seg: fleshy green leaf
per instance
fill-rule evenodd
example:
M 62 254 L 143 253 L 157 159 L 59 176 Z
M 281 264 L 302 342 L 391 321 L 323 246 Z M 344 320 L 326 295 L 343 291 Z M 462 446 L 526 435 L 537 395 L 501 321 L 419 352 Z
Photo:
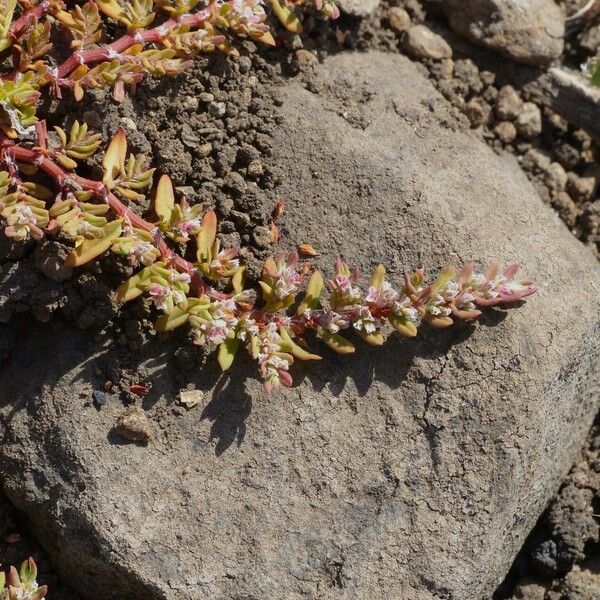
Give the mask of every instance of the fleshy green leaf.
M 120 126 L 116 133 L 112 139 L 106 151 L 102 164 L 104 171 L 104 181 L 109 182 L 115 180 L 124 169 L 127 150 L 127 141 L 125 133 Z
M 367 333 L 363 331 L 358 331 L 359 334 L 362 339 L 369 344 L 375 346 L 380 346 L 384 344 L 385 340 L 384 336 L 378 332 L 371 333 Z
M 231 284 L 232 282 L 233 289 L 235 293 L 239 293 L 243 291 L 245 282 L 246 267 L 242 266 L 236 271 L 232 277 Z
M 417 333 L 417 328 L 407 317 L 403 316 L 394 316 L 389 319 L 391 324 L 402 336 L 409 337 L 416 337 Z
M 170 312 L 161 316 L 155 323 L 155 328 L 159 331 L 170 331 L 185 324 L 188 320 L 190 315 L 187 311 L 176 305 Z
M 309 309 L 315 309 L 319 306 L 321 294 L 323 290 L 324 284 L 323 276 L 319 271 L 315 271 L 309 280 L 305 296 L 302 302 L 299 306 L 297 312 L 298 315 L 302 315 Z
M 456 278 L 456 270 L 452 267 L 448 267 L 442 271 L 436 280 L 433 285 L 433 290 L 436 292 L 442 289 L 451 281 Z
M 303 31 L 302 24 L 293 12 L 288 8 L 284 6 L 277 0 L 270 0 L 273 11 L 274 14 L 284 27 L 289 31 L 295 34 L 299 34 Z
M 20 568 L 19 575 L 22 583 L 26 586 L 30 586 L 35 580 L 37 576 L 37 567 L 35 563 L 31 557 L 23 562 Z
M 217 219 L 216 214 L 213 210 L 209 210 L 203 217 L 201 229 L 197 237 L 197 244 L 198 248 L 197 253 L 198 262 L 203 262 L 209 260 L 212 252 L 212 248 L 216 238 L 217 228 Z
M 354 353 L 356 349 L 353 344 L 341 336 L 336 334 L 331 333 L 323 328 L 319 328 L 319 334 L 325 344 L 339 354 L 345 355 Z
M 108 223 L 102 227 L 103 231 L 103 236 L 90 239 L 86 239 L 72 251 L 65 261 L 66 266 L 75 267 L 80 266 L 89 262 L 103 253 L 110 249 L 114 241 L 120 237 L 122 230 L 122 220 L 119 219 Z
M 218 361 L 222 371 L 228 370 L 232 365 L 236 355 L 240 347 L 241 340 L 234 337 L 229 337 L 219 346 L 218 353 Z
M 146 268 L 133 276 L 121 285 L 117 290 L 116 297 L 119 302 L 123 303 L 131 301 L 138 297 L 143 293 L 144 287 L 144 282 L 150 278 L 152 272 L 150 268 Z
M 386 270 L 383 265 L 379 265 L 375 270 L 371 282 L 371 286 L 378 289 L 382 286 L 385 280 L 386 274 Z
M 323 359 L 319 355 L 312 354 L 301 347 L 294 342 L 287 331 L 284 327 L 280 327 L 280 333 L 281 339 L 280 346 L 282 350 L 289 353 L 296 358 L 307 361 L 314 360 L 319 360 Z
M 4 51 L 12 45 L 12 41 L 9 34 L 11 25 L 13 18 L 15 9 L 17 5 L 17 0 L 4 0 L 0 2 L 0 52 Z
M 156 192 L 154 204 L 154 209 L 161 222 L 166 224 L 170 222 L 175 203 L 174 191 L 172 181 L 168 175 L 163 175 L 159 180 Z

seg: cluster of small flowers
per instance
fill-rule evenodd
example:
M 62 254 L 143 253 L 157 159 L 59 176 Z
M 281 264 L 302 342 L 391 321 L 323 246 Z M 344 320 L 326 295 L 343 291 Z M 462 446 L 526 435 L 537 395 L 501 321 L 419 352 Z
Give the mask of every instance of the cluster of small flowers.
M 275 321 L 271 321 L 264 326 L 257 336 L 259 341 L 257 357 L 259 364 L 260 373 L 264 382 L 265 388 L 269 393 L 274 388 L 280 385 L 289 387 L 293 382 L 292 378 L 288 372 L 290 367 L 292 357 L 282 352 L 281 344 L 282 340 L 277 323 Z
M 164 312 L 168 312 L 171 307 L 183 303 L 185 300 L 185 294 L 180 290 L 171 287 L 156 283 L 153 283 L 148 286 L 147 291 L 150 297 L 150 301 L 155 305 L 157 309 Z
M 306 360 L 317 359 L 295 343 L 295 339 L 304 346 L 304 334 L 312 329 L 327 343 L 326 334 L 335 337 L 332 347 L 336 349 L 340 339 L 345 345 L 345 353 L 353 345 L 337 335 L 344 330 L 353 329 L 369 343 L 383 344 L 382 331 L 388 322 L 404 336 L 416 336 L 418 326 L 425 321 L 437 327 L 448 327 L 456 319 L 473 319 L 481 314 L 480 307 L 519 300 L 537 291 L 530 281 L 515 281 L 518 265 L 513 265 L 501 272 L 495 265 L 480 274 L 470 266 L 457 273 L 452 269 L 445 269 L 433 283 L 426 283 L 422 270 L 406 276 L 403 288 L 397 291 L 385 278 L 383 266 L 376 270 L 371 284 L 364 293 L 358 284 L 358 270 L 351 271 L 345 263 L 338 261 L 334 278 L 327 283 L 330 293 L 327 301 L 321 300 L 321 288 L 308 306 L 290 317 L 286 310 L 293 305 L 302 283 L 302 271 L 298 269 L 298 256 L 294 254 L 267 260 L 261 283 L 266 304 L 265 308 L 256 308 L 256 292 L 247 289 L 228 295 L 213 291 L 200 298 L 201 308 L 190 317 L 196 344 L 220 345 L 231 339 L 244 343 L 251 354 L 259 362 L 259 369 L 267 391 L 281 385 L 289 386 L 293 381 L 288 371 L 295 357 Z M 151 283 L 146 289 L 156 307 L 168 313 L 175 306 L 185 306 L 186 295 L 175 289 Z
M 43 236 L 43 230 L 38 227 L 37 223 L 37 219 L 30 205 L 26 203 L 20 203 L 15 206 L 13 210 L 6 218 L 7 225 L 4 230 L 5 236 L 13 238 L 17 241 L 23 241 L 31 237 L 39 241 Z
M 199 218 L 190 218 L 192 219 L 184 220 L 172 228 L 177 233 L 183 238 L 188 239 L 199 231 L 201 223 Z
M 175 306 L 182 304 L 186 301 L 186 291 L 191 279 L 190 275 L 186 273 L 179 273 L 173 270 L 170 274 L 168 282 L 163 279 L 160 283 L 155 281 L 148 284 L 146 290 L 150 297 L 150 302 L 155 305 L 158 310 L 167 313 L 171 312 Z
M 236 271 L 240 266 L 239 258 L 236 258 L 239 252 L 238 248 L 230 248 L 232 249 L 221 250 L 211 262 L 209 266 L 211 274 L 222 276 L 226 276 Z
M 137 238 L 130 246 L 127 252 L 129 264 L 134 267 L 141 265 L 145 266 L 149 266 L 155 262 L 160 255 L 160 251 L 150 242 Z M 113 250 L 116 248 L 113 245 Z
M 242 35 L 246 35 L 252 38 L 257 38 L 269 31 L 269 27 L 265 22 L 267 17 L 263 0 L 232 0 L 228 3 L 232 10 L 226 17 L 230 28 L 236 33 Z
M 201 321 L 195 329 L 195 338 L 194 343 L 198 345 L 203 345 L 208 342 L 217 345 L 223 343 L 227 338 L 235 336 L 239 321 L 236 315 L 237 306 L 234 299 L 226 299 L 212 302 L 207 310 L 211 319 Z
M 275 288 L 275 292 L 276 296 L 279 300 L 283 300 L 292 295 L 295 295 L 299 290 L 302 280 L 300 275 L 294 266 L 287 265 L 280 270 L 276 279 Z

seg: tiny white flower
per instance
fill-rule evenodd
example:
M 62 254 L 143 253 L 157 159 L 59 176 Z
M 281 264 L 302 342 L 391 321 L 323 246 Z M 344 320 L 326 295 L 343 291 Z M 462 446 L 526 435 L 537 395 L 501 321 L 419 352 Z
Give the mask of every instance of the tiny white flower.
M 358 311 L 354 320 L 353 327 L 358 331 L 363 331 L 368 334 L 376 332 L 377 327 L 377 323 L 375 319 L 367 306 L 361 306 Z

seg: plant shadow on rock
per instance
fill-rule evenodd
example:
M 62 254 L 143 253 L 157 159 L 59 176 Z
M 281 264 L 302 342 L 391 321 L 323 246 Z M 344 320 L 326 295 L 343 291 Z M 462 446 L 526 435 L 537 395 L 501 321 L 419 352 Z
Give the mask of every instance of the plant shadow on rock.
M 9 426 L 17 411 L 24 410 L 35 419 L 41 407 L 38 398 L 42 389 L 51 390 L 69 373 L 74 373 L 68 383 L 83 405 L 92 403 L 94 390 L 102 389 L 108 372 L 134 373 L 149 390 L 148 395 L 136 402 L 149 412 L 161 404 L 177 408 L 179 391 L 191 387 L 211 394 L 202 411 L 200 419 L 211 421 L 210 442 L 216 441 L 215 452 L 219 456 L 235 443 L 239 446 L 244 442 L 247 432 L 246 422 L 251 413 L 254 399 L 247 386 L 248 380 L 258 380 L 257 364 L 243 351 L 229 372 L 221 373 L 214 354 L 205 356 L 205 363 L 181 373 L 174 364 L 173 356 L 178 347 L 178 335 L 162 340 L 151 339 L 135 351 L 116 345 L 109 334 L 93 341 L 88 334 L 57 320 L 49 324 L 40 324 L 20 318 L 12 329 L 11 352 L 3 367 L 4 375 L 0 387 L 0 409 L 4 425 Z M 408 341 L 392 333 L 383 347 L 370 347 L 356 338 L 357 353 L 349 356 L 339 356 L 316 340 L 311 340 L 313 348 L 323 356 L 322 362 L 298 363 L 292 369 L 296 387 L 307 381 L 317 393 L 325 390 L 334 397 L 340 397 L 350 383 L 356 392 L 346 397 L 346 402 L 354 404 L 356 397 L 364 397 L 375 380 L 380 381 L 391 389 L 400 388 L 416 358 L 434 361 L 445 355 L 451 346 L 459 345 L 470 337 L 478 325 L 463 323 L 442 331 L 424 327 L 416 339 Z M 481 327 L 495 326 L 506 317 L 506 310 L 487 310 L 478 321 Z M 121 391 L 108 394 L 109 401 L 127 404 L 137 399 L 128 392 L 128 382 L 116 382 Z M 113 424 L 106 422 L 108 443 L 122 445 L 128 442 L 111 429 Z M 277 402 L 277 395 L 287 393 L 283 389 L 267 400 Z

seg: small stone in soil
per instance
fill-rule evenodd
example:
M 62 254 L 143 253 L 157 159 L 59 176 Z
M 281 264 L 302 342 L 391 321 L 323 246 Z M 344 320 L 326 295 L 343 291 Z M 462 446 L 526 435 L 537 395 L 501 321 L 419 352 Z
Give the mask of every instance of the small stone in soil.
M 518 116 L 523 106 L 523 102 L 516 91 L 512 86 L 507 85 L 501 88 L 496 99 L 496 104 L 495 108 L 497 116 L 501 119 L 511 121 L 515 120 Z
M 515 126 L 512 122 L 508 121 L 503 121 L 498 123 L 494 129 L 494 131 L 498 137 L 504 144 L 508 144 L 512 142 L 516 139 L 517 135 L 517 131 Z
M 217 117 L 221 117 L 225 115 L 226 111 L 226 104 L 223 102 L 211 102 L 208 106 L 208 110 L 211 115 Z
M 542 131 L 542 117 L 540 109 L 536 104 L 529 102 L 525 102 L 522 106 L 517 118 L 516 125 L 518 132 L 523 138 L 530 140 L 540 135 Z
M 261 161 L 255 160 L 249 164 L 247 169 L 248 171 L 248 175 L 252 177 L 259 177 L 264 174 L 264 170 Z
M 374 12 L 379 5 L 380 0 L 338 0 L 337 4 L 338 4 L 341 11 L 347 14 L 363 17 L 368 16 Z
M 144 411 L 140 408 L 136 406 L 129 406 L 118 418 L 114 430 L 117 434 L 127 440 L 146 443 L 152 439 L 153 435 L 150 424 Z
M 106 405 L 108 397 L 106 393 L 102 391 L 98 390 L 94 390 L 92 394 L 93 401 L 95 406 L 99 408 L 105 405 Z
M 545 171 L 549 168 L 552 161 L 548 154 L 542 151 L 536 149 L 532 149 L 527 151 L 523 158 L 523 168 L 528 171 Z
M 591 200 L 597 191 L 598 183 L 596 177 L 582 177 L 573 172 L 568 172 L 568 178 L 567 189 L 570 195 L 578 202 L 586 202 Z
M 257 247 L 262 248 L 268 248 L 271 244 L 272 239 L 270 230 L 266 227 L 262 226 L 257 226 L 253 232 L 253 238 L 255 243 Z
M 403 47 L 406 52 L 415 58 L 439 60 L 452 57 L 452 49 L 446 41 L 439 35 L 430 30 L 429 28 L 423 25 L 416 25 L 406 31 L 403 38 Z
M 477 128 L 487 123 L 489 120 L 491 112 L 491 107 L 484 101 L 479 98 L 473 98 L 464 106 L 464 112 L 471 124 L 472 128 Z
M 395 31 L 399 33 L 403 32 L 410 28 L 412 23 L 411 18 L 407 11 L 400 7 L 393 7 L 389 9 L 388 17 L 389 23 L 391 28 Z
M 188 409 L 191 409 L 197 406 L 201 402 L 204 397 L 204 393 L 200 390 L 182 390 L 180 393 L 180 403 Z
M 185 96 L 182 100 L 182 108 L 189 112 L 193 112 L 197 110 L 199 106 L 199 101 L 197 97 L 191 96 Z
M 318 59 L 316 55 L 308 50 L 303 49 L 299 49 L 295 52 L 295 56 L 297 64 L 300 69 L 312 66 L 318 63 Z
M 567 174 L 563 167 L 558 162 L 552 162 L 546 170 L 545 181 L 546 183 L 551 190 L 555 192 L 565 191 L 568 180 Z

